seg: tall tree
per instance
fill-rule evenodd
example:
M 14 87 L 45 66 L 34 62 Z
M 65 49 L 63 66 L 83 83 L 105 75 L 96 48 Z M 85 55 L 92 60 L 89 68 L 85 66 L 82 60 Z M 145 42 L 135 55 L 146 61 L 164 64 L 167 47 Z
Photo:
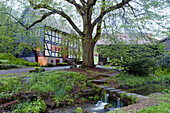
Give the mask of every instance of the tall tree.
M 27 26 L 24 25 L 27 30 L 39 22 L 43 21 L 45 18 L 51 15 L 56 14 L 60 15 L 60 16 L 68 22 L 81 38 L 82 43 L 83 55 L 83 66 L 86 67 L 93 67 L 94 65 L 93 55 L 94 47 L 96 43 L 99 39 L 102 31 L 102 24 L 104 19 L 108 17 L 107 13 L 108 14 L 111 14 L 111 12 L 116 12 L 112 15 L 117 15 L 117 13 L 121 13 L 125 15 L 126 13 L 131 14 L 133 14 L 132 20 L 135 17 L 142 16 L 142 20 L 147 19 L 148 16 L 152 16 L 150 12 L 153 12 L 150 9 L 151 6 L 157 8 L 161 7 L 162 6 L 167 5 L 168 1 L 166 0 L 163 1 L 161 0 L 156 1 L 152 0 L 57 0 L 59 1 L 53 0 L 28 0 L 30 4 L 34 9 L 38 11 L 38 10 L 45 9 L 46 11 L 42 17 L 38 20 L 32 23 L 31 25 Z M 137 14 L 136 15 L 136 11 L 141 12 Z M 75 20 L 76 17 L 79 20 Z M 78 25 L 80 22 L 80 27 Z M 148 19 L 152 19 L 154 18 L 150 18 Z

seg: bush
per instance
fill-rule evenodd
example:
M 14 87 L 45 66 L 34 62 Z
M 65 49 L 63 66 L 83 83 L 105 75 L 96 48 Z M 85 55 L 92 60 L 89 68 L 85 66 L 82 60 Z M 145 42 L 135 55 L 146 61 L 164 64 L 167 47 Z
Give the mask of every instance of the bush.
M 127 63 L 124 65 L 123 65 L 128 73 L 135 75 L 144 76 L 150 75 L 149 74 L 154 72 L 156 68 L 156 64 L 155 66 L 156 62 L 154 60 L 150 59 L 142 59 L 140 60 L 136 60 L 138 61 L 133 60 L 132 62 Z
M 3 59 L 0 61 L 5 61 L 6 59 L 6 63 L 13 64 L 21 65 L 32 66 L 38 66 L 38 63 L 37 62 L 33 62 L 33 63 L 25 60 L 23 59 L 19 59 L 14 56 L 15 55 L 4 53 L 0 53 L 0 59 Z
M 34 113 L 45 112 L 45 111 L 47 107 L 44 101 L 44 100 L 41 99 L 37 99 L 37 101 L 29 102 L 31 103 L 27 102 L 23 103 L 19 103 L 16 107 L 13 108 L 13 112 L 18 113 Z
M 44 66 L 47 67 L 53 67 L 54 65 L 50 63 L 48 63 Z
M 57 63 L 56 66 L 67 66 L 69 64 L 67 63 Z
M 159 60 L 158 65 L 159 63 L 159 67 L 163 67 L 162 68 L 167 70 L 167 72 L 170 72 L 170 54 L 163 54 L 165 55 L 161 55 L 157 57 Z

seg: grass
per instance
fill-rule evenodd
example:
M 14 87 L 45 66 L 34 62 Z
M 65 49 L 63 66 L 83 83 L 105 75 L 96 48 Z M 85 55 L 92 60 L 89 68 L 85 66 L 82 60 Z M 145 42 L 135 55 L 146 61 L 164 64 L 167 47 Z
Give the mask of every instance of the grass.
M 27 105 L 20 110 L 22 111 L 26 109 L 31 109 L 31 107 L 35 105 L 33 104 L 39 102 L 35 100 L 28 103 L 27 101 L 23 101 L 22 97 L 21 99 L 21 94 L 31 94 L 37 96 L 37 97 L 42 99 L 41 101 L 43 102 L 48 99 L 50 98 L 51 101 L 55 102 L 56 107 L 58 107 L 62 105 L 74 105 L 75 103 L 79 103 L 83 101 L 81 95 L 82 95 L 81 90 L 85 89 L 90 86 L 87 83 L 87 77 L 84 75 L 75 72 L 55 71 L 46 71 L 48 72 L 34 73 L 28 74 L 12 77 L 5 77 L 8 76 L 12 76 L 12 74 L 2 75 L 0 76 L 4 76 L 4 78 L 0 78 L 1 83 L 0 88 L 0 92 L 4 95 L 14 95 L 16 96 L 11 98 L 19 99 L 20 103 L 12 108 L 11 110 L 17 111 L 18 110 L 20 105 Z M 30 83 L 25 83 L 23 77 L 30 77 L 29 82 Z M 5 97 L 0 97 L 0 101 L 2 99 Z M 4 104 L 1 101 L 0 102 L 0 104 Z M 37 108 L 39 108 L 39 106 L 37 103 Z M 38 112 L 41 109 L 37 109 Z M 33 112 L 35 111 L 30 111 Z

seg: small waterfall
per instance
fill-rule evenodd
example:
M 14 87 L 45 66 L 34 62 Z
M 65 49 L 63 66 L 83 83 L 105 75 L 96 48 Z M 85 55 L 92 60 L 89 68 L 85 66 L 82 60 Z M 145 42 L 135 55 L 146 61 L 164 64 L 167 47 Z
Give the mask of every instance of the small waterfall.
M 105 97 L 105 103 L 109 102 L 108 101 L 109 94 L 106 94 Z
M 105 97 L 105 102 L 103 102 L 103 95 L 101 96 L 101 100 L 97 102 L 98 103 L 94 105 L 97 107 L 99 108 L 97 109 L 104 109 L 104 106 L 108 104 L 108 102 L 107 104 L 108 100 L 109 94 L 106 94 Z
M 118 98 L 117 103 L 117 108 L 120 108 L 121 107 L 120 103 L 121 105 L 120 100 L 120 98 Z

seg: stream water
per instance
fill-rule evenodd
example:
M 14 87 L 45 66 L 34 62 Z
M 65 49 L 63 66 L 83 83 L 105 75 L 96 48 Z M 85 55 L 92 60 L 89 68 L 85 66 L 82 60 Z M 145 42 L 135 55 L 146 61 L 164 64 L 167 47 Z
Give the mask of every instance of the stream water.
M 153 93 L 161 92 L 165 90 L 163 89 L 169 89 L 170 91 L 170 83 L 163 83 L 165 84 L 158 83 L 160 84 L 149 84 L 143 85 L 139 87 L 132 88 L 126 89 L 121 89 L 126 91 L 129 92 L 134 93 L 147 96 Z
M 110 98 L 109 99 L 109 94 L 106 94 L 104 98 L 103 99 L 103 95 L 101 95 L 101 100 L 100 100 L 95 104 L 84 103 L 84 104 L 77 106 L 80 107 L 85 111 L 88 111 L 90 113 L 104 113 L 108 111 L 117 109 L 123 107 L 124 105 L 120 100 L 120 98 L 116 99 L 118 100 L 114 100 Z M 75 107 L 66 107 L 64 108 L 53 110 L 49 113 L 72 113 L 75 111 L 73 110 L 77 108 Z M 108 110 L 104 109 L 105 104 L 106 105 L 108 104 L 111 106 L 106 109 Z

